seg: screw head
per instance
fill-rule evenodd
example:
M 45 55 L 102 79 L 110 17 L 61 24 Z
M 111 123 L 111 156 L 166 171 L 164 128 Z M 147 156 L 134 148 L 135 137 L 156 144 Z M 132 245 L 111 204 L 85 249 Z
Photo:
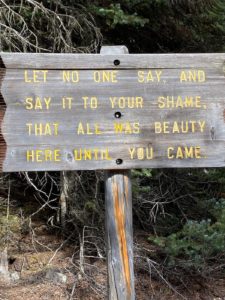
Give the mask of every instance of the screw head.
M 121 118 L 122 115 L 121 112 L 115 112 L 114 116 L 116 117 L 114 118 Z
M 121 165 L 123 162 L 123 160 L 119 158 L 120 159 L 116 159 L 116 163 L 117 165 Z
M 120 60 L 116 59 L 115 61 L 114 59 L 114 64 L 115 66 L 119 66 L 120 64 Z

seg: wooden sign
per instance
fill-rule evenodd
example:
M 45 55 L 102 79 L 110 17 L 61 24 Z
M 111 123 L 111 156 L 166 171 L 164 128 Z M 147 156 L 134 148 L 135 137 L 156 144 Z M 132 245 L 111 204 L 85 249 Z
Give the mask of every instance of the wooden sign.
M 0 121 L 1 133 L 0 167 L 2 171 L 80 170 L 185 167 L 225 167 L 225 54 L 93 54 L 44 54 L 0 53 Z

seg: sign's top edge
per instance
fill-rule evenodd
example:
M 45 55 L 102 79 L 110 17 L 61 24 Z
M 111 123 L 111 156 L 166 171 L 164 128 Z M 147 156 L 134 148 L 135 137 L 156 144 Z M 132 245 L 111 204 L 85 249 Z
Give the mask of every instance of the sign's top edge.
M 105 53 L 47 53 L 43 52 L 39 53 L 21 52 L 4 52 L 0 51 L 0 55 L 10 55 L 15 56 L 13 55 L 28 56 L 28 55 L 35 56 L 122 56 L 126 57 L 135 56 L 212 56 L 225 55 L 225 52 L 209 53 L 129 53 L 129 56 L 125 53 L 122 54 L 118 53 L 113 54 Z
M 88 54 L 68 53 L 64 54 L 58 53 L 20 53 L 0 52 L 0 68 L 13 69 L 82 69 L 86 70 L 99 69 L 161 69 L 165 68 L 169 69 L 186 68 L 224 68 L 225 60 L 225 53 L 199 53 L 195 54 L 191 53 L 186 54 L 180 53 L 156 54 L 122 54 L 118 53 L 112 54 L 104 53 L 106 54 Z

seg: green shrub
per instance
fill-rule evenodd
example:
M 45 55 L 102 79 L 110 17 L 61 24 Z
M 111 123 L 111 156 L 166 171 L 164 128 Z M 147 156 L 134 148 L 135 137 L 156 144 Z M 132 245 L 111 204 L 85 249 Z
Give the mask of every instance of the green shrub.
M 214 204 L 210 212 L 215 221 L 214 222 L 210 219 L 199 221 L 188 220 L 181 230 L 166 237 L 149 238 L 153 241 L 163 250 L 167 257 L 166 261 L 168 266 L 179 266 L 183 268 L 191 268 L 199 272 L 205 272 L 208 266 L 213 264 L 214 266 L 224 258 L 225 240 L 225 199 L 221 199 L 217 200 L 213 199 L 210 202 Z
M 149 22 L 150 21 L 146 18 L 141 17 L 136 14 L 138 13 L 133 13 L 131 14 L 125 13 L 120 4 L 118 3 L 116 4 L 112 4 L 107 8 L 100 7 L 96 6 L 90 6 L 91 11 L 96 14 L 96 15 L 101 17 L 104 18 L 106 23 L 109 28 L 115 28 L 117 24 L 118 25 L 122 25 L 139 26 L 143 27 L 145 24 Z

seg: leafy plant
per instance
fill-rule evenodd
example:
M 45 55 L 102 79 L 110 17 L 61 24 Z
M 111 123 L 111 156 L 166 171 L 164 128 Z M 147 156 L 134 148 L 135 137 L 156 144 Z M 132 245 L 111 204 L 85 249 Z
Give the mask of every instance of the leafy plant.
M 122 25 L 139 26 L 143 27 L 145 24 L 149 22 L 150 21 L 146 18 L 141 17 L 136 14 L 138 13 L 129 14 L 127 13 L 122 9 L 120 4 L 110 4 L 110 6 L 106 8 L 96 6 L 92 6 L 91 9 L 97 15 L 105 19 L 106 24 L 111 28 L 113 29 L 114 28 L 118 25 Z
M 155 242 L 163 251 L 167 257 L 167 264 L 170 266 L 179 266 L 183 268 L 192 268 L 196 271 L 201 272 L 205 272 L 208 266 L 213 263 L 214 264 L 218 263 L 224 257 L 225 239 L 225 199 L 220 199 L 218 200 L 212 199 L 214 205 L 211 211 L 212 217 L 216 219 L 213 223 L 211 219 L 198 221 L 188 220 L 181 230 L 166 237 L 149 238 L 150 240 Z

